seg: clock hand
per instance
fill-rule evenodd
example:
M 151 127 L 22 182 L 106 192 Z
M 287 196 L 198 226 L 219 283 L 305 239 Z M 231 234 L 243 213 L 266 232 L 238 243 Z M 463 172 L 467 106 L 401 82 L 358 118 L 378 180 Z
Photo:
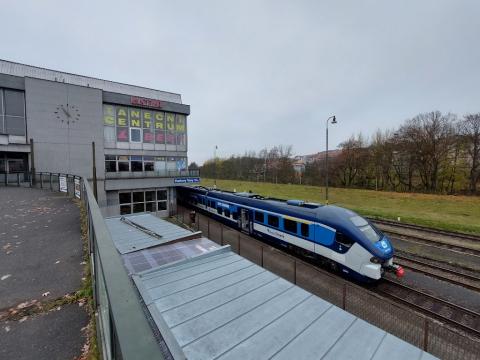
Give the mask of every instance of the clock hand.
M 64 112 L 67 117 L 71 117 L 70 113 L 62 106 L 64 105 L 61 105 L 61 108 L 63 112 Z

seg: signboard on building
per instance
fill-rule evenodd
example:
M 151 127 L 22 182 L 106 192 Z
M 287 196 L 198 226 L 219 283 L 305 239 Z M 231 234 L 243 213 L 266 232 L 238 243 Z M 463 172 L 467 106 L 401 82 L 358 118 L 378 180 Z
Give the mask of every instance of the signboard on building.
M 198 183 L 200 182 L 200 178 L 196 177 L 198 178 L 176 178 L 174 179 L 174 183 L 178 184 L 181 183 Z
M 74 190 L 75 198 L 76 196 L 79 200 L 81 198 L 80 181 L 80 179 L 79 178 L 75 178 L 74 181 Z
M 67 177 L 64 175 L 59 175 L 59 188 L 60 192 L 68 192 Z
M 135 96 L 131 96 L 131 104 L 145 107 L 156 108 L 160 109 L 162 106 L 162 104 L 160 100 L 145 98 Z

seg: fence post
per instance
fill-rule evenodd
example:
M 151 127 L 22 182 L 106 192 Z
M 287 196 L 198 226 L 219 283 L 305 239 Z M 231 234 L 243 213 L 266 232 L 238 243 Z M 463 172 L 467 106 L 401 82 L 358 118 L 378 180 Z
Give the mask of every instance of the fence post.
M 428 350 L 428 346 L 429 328 L 429 322 L 427 318 L 425 316 L 424 321 L 424 331 L 423 346 L 423 350 L 427 352 Z
M 224 228 L 223 224 L 220 224 L 220 228 L 221 232 L 220 237 L 222 247 L 224 244 Z
M 49 173 L 49 179 L 50 185 L 50 189 L 53 190 L 52 177 L 52 173 Z
M 8 175 L 6 171 L 4 174 L 4 180 L 5 186 L 8 186 L 8 178 L 7 174 Z
M 17 185 L 19 188 L 20 184 L 20 173 L 17 172 Z

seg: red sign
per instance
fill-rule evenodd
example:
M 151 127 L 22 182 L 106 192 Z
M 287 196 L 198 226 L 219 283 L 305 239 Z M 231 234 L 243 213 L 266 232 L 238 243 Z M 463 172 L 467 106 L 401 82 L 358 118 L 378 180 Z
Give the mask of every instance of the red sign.
M 161 108 L 162 104 L 160 100 L 151 99 L 133 96 L 131 96 L 131 104 L 133 105 L 137 105 L 145 107 L 156 108 Z

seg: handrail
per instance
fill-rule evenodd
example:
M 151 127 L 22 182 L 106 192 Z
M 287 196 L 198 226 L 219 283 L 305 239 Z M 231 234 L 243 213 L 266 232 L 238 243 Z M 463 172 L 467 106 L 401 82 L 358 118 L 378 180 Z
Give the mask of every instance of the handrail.
M 138 296 L 129 277 L 111 237 L 88 181 L 84 181 L 83 186 L 86 195 L 85 200 L 88 204 L 89 219 L 92 223 L 95 251 L 98 251 L 99 259 L 103 274 L 109 305 L 110 313 L 114 324 L 114 328 L 117 341 L 112 341 L 112 348 L 116 342 L 120 345 L 121 359 L 164 359 L 163 355 L 146 317 Z M 114 351 L 111 358 L 115 358 Z

